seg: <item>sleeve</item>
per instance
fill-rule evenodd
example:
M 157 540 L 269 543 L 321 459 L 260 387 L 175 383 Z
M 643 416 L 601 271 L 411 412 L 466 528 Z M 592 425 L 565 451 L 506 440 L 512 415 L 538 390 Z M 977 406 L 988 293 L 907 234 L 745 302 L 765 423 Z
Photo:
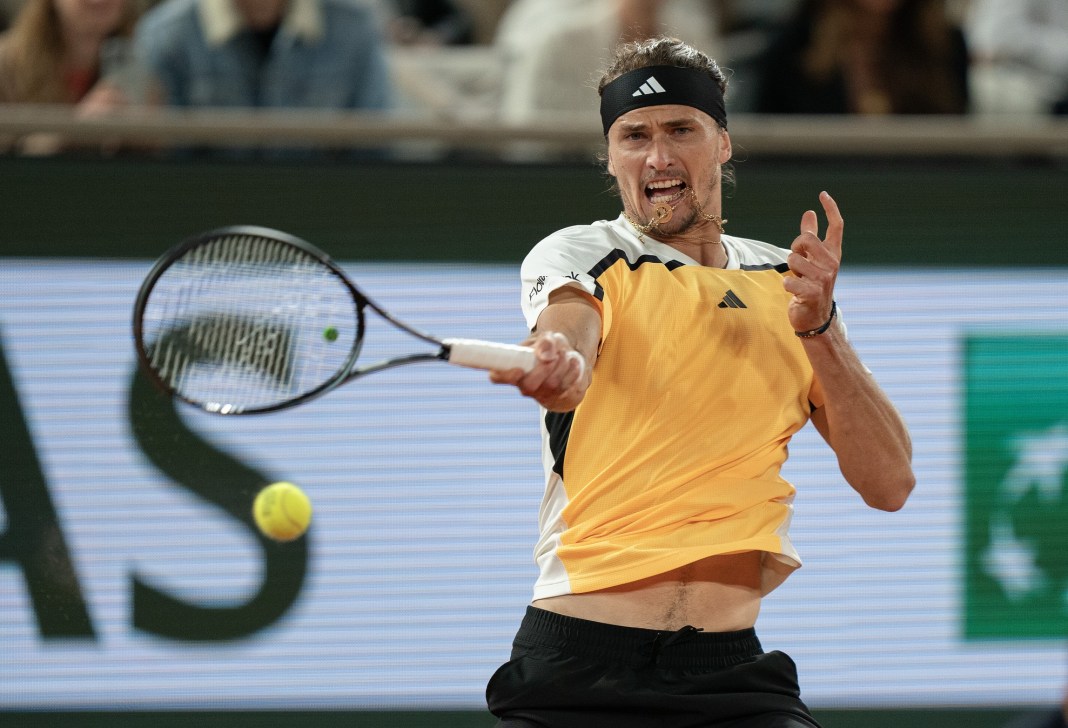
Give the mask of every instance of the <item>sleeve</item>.
M 601 311 L 602 321 L 602 337 L 606 332 L 610 313 L 606 308 L 603 292 L 592 272 L 599 258 L 587 243 L 562 231 L 546 238 L 536 245 L 527 256 L 521 267 L 522 295 L 522 308 L 528 327 L 533 330 L 541 313 L 548 304 L 549 296 L 552 291 L 567 285 L 575 286 L 591 296 Z

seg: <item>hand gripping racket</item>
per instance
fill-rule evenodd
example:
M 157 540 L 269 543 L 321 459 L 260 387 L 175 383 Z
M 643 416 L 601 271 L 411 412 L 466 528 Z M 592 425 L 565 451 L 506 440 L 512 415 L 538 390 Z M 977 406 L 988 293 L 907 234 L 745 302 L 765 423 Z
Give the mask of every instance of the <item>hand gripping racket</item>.
M 409 363 L 440 360 L 456 365 L 489 370 L 519 368 L 529 371 L 535 362 L 532 348 L 470 339 L 438 339 L 400 321 L 366 296 L 325 253 L 297 237 L 263 227 L 239 226 L 213 230 L 180 243 L 157 261 L 137 294 L 133 317 L 134 340 L 139 361 L 151 378 L 172 395 L 209 412 L 228 415 L 269 412 L 302 404 L 360 376 Z M 368 308 L 399 329 L 437 349 L 356 366 L 363 342 Z

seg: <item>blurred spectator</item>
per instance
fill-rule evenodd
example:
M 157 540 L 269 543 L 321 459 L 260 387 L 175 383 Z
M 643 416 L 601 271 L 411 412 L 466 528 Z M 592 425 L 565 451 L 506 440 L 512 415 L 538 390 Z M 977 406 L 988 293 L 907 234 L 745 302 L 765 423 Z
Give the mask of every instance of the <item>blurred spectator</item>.
M 728 113 L 747 113 L 753 111 L 757 95 L 762 59 L 770 45 L 779 35 L 786 24 L 792 19 L 802 0 L 715 0 L 720 8 L 720 14 L 723 55 L 719 60 L 722 66 L 729 74 L 729 93 L 726 101 Z
M 72 106 L 79 116 L 90 117 L 111 113 L 132 104 L 144 103 L 148 98 L 148 77 L 128 53 L 129 41 L 137 16 L 136 0 L 26 0 L 9 30 L 0 35 L 0 103 L 60 104 Z M 48 155 L 75 149 L 58 135 L 41 133 L 14 139 L 0 139 L 0 148 L 28 155 Z M 115 143 L 103 145 L 80 145 L 79 150 L 116 152 L 119 148 Z
M 135 0 L 27 0 L 8 31 L 0 35 L 0 103 L 40 103 L 73 104 L 85 113 L 95 113 L 119 107 L 129 101 L 125 90 L 105 73 L 103 58 L 113 56 L 115 50 L 121 50 L 122 39 L 130 37 L 136 18 Z
M 962 114 L 968 110 L 968 59 L 962 31 L 948 20 L 943 0 L 808 0 L 765 55 L 755 111 L 760 113 L 835 114 Z
M 398 45 L 426 45 L 433 46 L 466 45 L 473 42 L 474 34 L 474 27 L 472 19 L 465 9 L 450 0 L 388 0 L 393 12 L 389 27 L 391 40 Z
M 714 57 L 720 54 L 718 5 L 704 0 L 513 0 L 500 22 L 496 41 L 504 61 L 501 116 L 507 121 L 522 122 L 533 120 L 546 113 L 565 112 L 581 117 L 596 118 L 598 96 L 590 92 L 603 66 L 620 39 L 634 39 L 663 34 L 678 37 Z
M 392 89 L 386 54 L 386 43 L 380 24 L 370 8 L 352 0 L 164 0 L 145 14 L 136 32 L 137 45 L 164 88 L 167 104 L 184 107 L 285 107 L 384 110 L 392 107 Z
M 972 87 L 975 110 L 980 113 L 999 113 L 1068 114 L 1068 0 L 972 0 L 965 27 L 972 58 Z

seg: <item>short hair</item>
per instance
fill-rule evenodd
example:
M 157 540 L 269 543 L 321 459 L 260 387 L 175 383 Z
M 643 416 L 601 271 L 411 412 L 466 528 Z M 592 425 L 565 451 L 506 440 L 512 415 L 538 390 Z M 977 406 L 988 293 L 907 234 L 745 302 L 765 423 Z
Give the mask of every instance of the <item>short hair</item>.
M 703 71 L 719 86 L 721 93 L 726 94 L 728 83 L 727 77 L 716 61 L 704 53 L 676 38 L 670 37 L 656 37 L 649 39 L 625 43 L 618 46 L 607 68 L 602 75 L 597 86 L 598 96 L 602 95 L 605 87 L 614 80 L 629 72 L 651 66 L 673 66 Z

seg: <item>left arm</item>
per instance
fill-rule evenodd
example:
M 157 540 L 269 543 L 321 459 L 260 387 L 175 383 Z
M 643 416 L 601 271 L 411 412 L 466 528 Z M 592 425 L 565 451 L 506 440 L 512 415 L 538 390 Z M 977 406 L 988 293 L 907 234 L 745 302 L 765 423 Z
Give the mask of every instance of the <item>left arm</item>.
M 861 362 L 839 326 L 833 325 L 824 335 L 805 340 L 804 347 L 816 375 L 822 383 L 825 403 L 811 415 L 813 424 L 835 452 L 841 472 L 847 481 L 864 499 L 869 506 L 888 511 L 899 510 L 916 484 L 911 465 L 911 441 L 906 425 L 894 406 Z
M 912 446 L 907 427 L 896 409 L 857 356 L 836 319 L 823 334 L 800 339 L 824 393 L 824 405 L 812 414 L 813 423 L 835 453 L 843 476 L 871 507 L 889 511 L 899 510 L 916 484 L 911 465 Z M 802 216 L 801 233 L 793 243 L 788 262 L 795 275 L 784 278 L 784 288 L 793 295 L 789 308 L 789 320 L 797 332 L 819 328 L 830 317 L 834 286 L 841 259 L 843 220 L 834 200 L 825 192 L 819 196 L 829 222 L 825 238 L 819 238 L 816 214 L 810 210 Z

